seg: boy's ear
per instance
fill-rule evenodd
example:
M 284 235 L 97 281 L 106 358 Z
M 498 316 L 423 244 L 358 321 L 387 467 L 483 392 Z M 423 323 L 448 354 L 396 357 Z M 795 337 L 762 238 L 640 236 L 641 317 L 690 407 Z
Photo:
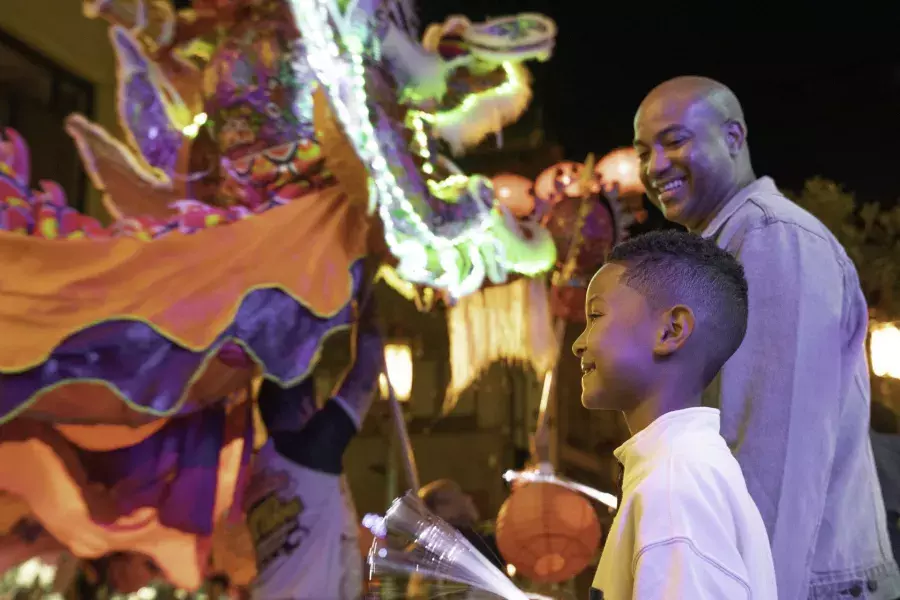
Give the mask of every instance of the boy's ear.
M 692 334 L 695 324 L 695 318 L 692 310 L 684 305 L 676 305 L 662 314 L 658 337 L 654 346 L 654 353 L 658 356 L 667 356 L 672 354 L 683 346 Z

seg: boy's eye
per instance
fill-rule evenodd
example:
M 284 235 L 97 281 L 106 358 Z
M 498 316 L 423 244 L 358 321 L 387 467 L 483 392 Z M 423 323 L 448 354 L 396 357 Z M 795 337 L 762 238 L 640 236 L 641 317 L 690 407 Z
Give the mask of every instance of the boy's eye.
M 599 318 L 604 315 L 598 313 L 589 313 L 588 316 L 589 320 L 593 320 Z

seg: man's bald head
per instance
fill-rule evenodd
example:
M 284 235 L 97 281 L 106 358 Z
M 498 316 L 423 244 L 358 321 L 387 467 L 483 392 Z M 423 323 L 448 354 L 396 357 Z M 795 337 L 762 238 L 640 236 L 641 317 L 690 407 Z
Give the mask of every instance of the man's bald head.
M 741 122 L 746 126 L 742 107 L 736 96 L 727 86 L 713 79 L 697 76 L 681 76 L 664 82 L 649 92 L 641 104 L 635 119 L 637 119 L 645 105 L 650 105 L 661 100 L 667 102 L 677 102 L 687 104 L 700 104 L 724 120 L 730 119 Z
M 694 230 L 701 230 L 729 198 L 754 179 L 746 139 L 747 130 L 742 108 L 735 94 L 726 85 L 706 77 L 686 76 L 669 80 L 654 88 L 645 98 L 638 109 L 634 122 L 635 137 L 634 145 L 641 160 L 641 175 L 651 199 L 660 204 L 667 218 Z

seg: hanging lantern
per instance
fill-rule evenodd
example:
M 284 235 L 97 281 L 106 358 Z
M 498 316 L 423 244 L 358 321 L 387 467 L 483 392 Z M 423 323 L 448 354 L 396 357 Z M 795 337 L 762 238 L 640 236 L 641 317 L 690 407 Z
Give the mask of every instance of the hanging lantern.
M 501 507 L 496 524 L 496 537 L 499 549 L 505 560 L 514 566 L 519 574 L 538 582 L 558 583 L 570 579 L 585 569 L 591 562 L 598 549 L 601 536 L 601 528 L 594 509 L 590 502 L 581 494 L 550 483 L 530 483 L 515 490 Z
M 900 379 L 900 329 L 894 323 L 880 323 L 872 326 L 870 340 L 870 360 L 874 374 L 879 377 Z
M 414 369 L 413 365 L 411 347 L 407 344 L 400 344 L 394 343 L 385 345 L 384 352 L 387 374 L 382 373 L 379 379 L 379 386 L 382 398 L 387 398 L 389 394 L 387 385 L 389 381 L 399 402 L 407 402 L 411 396 Z
M 534 195 L 540 200 L 553 204 L 566 197 L 576 197 L 581 195 L 582 183 L 579 176 L 584 165 L 571 161 L 562 161 L 544 170 L 537 178 L 534 185 Z
M 643 194 L 645 190 L 640 178 L 640 164 L 635 149 L 628 147 L 613 150 L 598 161 L 595 167 L 595 172 L 605 184 L 618 183 L 621 195 Z
M 551 310 L 556 317 L 571 321 L 583 321 L 583 307 L 587 285 L 591 277 L 602 265 L 613 246 L 622 239 L 624 222 L 620 215 L 618 202 L 606 199 L 600 192 L 600 181 L 594 168 L 593 156 L 589 155 L 584 165 L 573 163 L 559 163 L 540 175 L 535 186 L 537 198 L 554 184 L 557 193 L 541 221 L 553 237 L 559 258 L 553 278 L 551 293 Z M 549 183 L 552 177 L 555 184 Z
M 533 188 L 535 183 L 520 175 L 505 173 L 494 175 L 492 181 L 498 203 L 507 207 L 517 217 L 525 217 L 533 212 L 535 204 Z
M 619 240 L 618 223 L 609 203 L 595 197 L 583 200 L 579 198 L 566 198 L 554 205 L 545 219 L 543 224 L 550 232 L 556 244 L 560 267 L 569 255 L 572 244 L 576 244 L 575 270 L 570 275 L 576 278 L 590 278 L 604 263 L 607 255 Z M 580 232 L 576 231 L 583 202 L 589 203 Z

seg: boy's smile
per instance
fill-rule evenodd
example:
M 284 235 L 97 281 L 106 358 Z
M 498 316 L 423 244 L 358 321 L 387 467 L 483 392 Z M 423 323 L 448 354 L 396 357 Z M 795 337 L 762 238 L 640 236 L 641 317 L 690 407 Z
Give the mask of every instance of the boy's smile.
M 573 350 L 581 360 L 582 382 L 582 402 L 585 407 L 621 410 L 627 410 L 645 383 L 654 359 L 654 342 L 658 324 L 642 295 L 635 290 L 621 283 L 620 278 L 625 271 L 624 265 L 606 264 L 592 279 L 587 292 L 585 330 L 575 343 Z
M 583 379 L 587 377 L 589 374 L 593 373 L 595 369 L 595 365 L 590 362 L 586 362 L 582 361 L 581 368 Z

